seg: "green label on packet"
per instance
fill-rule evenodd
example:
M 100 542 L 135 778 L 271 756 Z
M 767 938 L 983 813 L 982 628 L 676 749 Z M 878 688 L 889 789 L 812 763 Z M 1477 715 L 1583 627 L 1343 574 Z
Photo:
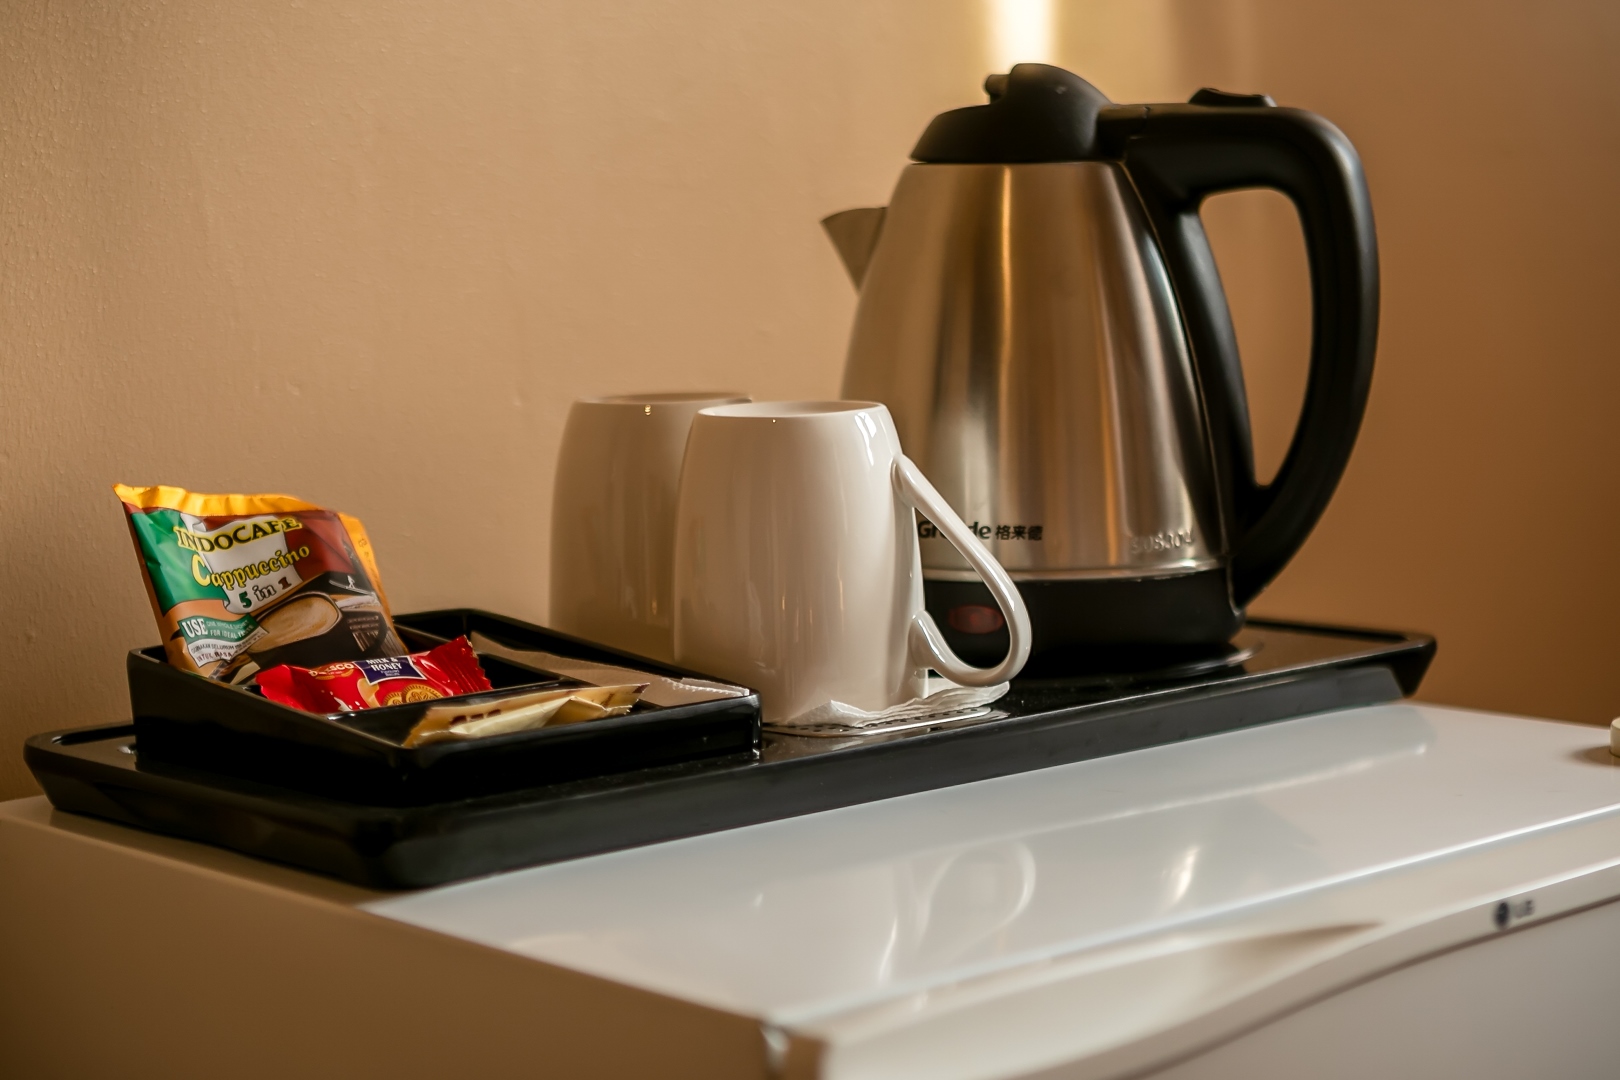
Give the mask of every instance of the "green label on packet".
M 193 573 L 193 552 L 182 548 L 176 541 L 177 530 L 186 528 L 185 520 L 179 512 L 167 509 L 152 509 L 131 514 L 130 518 L 152 586 L 163 611 L 168 611 L 180 603 L 192 600 L 225 600 L 225 589 L 198 580 Z
M 288 543 L 289 532 L 302 537 L 304 525 L 296 518 L 270 514 L 231 518 L 211 532 L 205 527 L 203 518 L 167 509 L 154 509 L 135 513 L 130 516 L 161 609 L 166 613 L 185 600 L 221 600 L 228 612 L 244 615 L 267 606 L 286 593 L 296 590 L 305 581 L 295 563 L 311 554 L 308 544 L 293 546 Z
M 178 620 L 177 625 L 188 653 L 199 667 L 217 660 L 228 660 L 235 657 L 245 647 L 264 633 L 257 621 L 250 616 L 230 621 L 204 616 L 189 616 Z

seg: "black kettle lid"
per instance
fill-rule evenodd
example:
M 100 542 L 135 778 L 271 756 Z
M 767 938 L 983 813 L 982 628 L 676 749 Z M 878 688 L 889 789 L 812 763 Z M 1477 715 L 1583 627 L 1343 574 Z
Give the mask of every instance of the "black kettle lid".
M 1089 83 L 1065 69 L 1043 64 L 1016 64 L 1009 73 L 989 75 L 983 85 L 991 100 L 989 104 L 955 109 L 936 116 L 920 138 L 911 155 L 914 160 L 927 163 L 1018 163 L 1092 160 L 1102 156 L 1096 135 L 1098 113 L 1112 102 Z

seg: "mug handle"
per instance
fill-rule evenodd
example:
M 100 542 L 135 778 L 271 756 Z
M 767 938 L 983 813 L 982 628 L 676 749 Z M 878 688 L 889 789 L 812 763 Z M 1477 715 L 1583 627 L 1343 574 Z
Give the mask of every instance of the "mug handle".
M 908 457 L 902 454 L 896 457 L 892 475 L 896 490 L 906 504 L 925 515 L 973 567 L 996 600 L 1009 628 L 1009 649 L 1006 658 L 994 668 L 980 668 L 967 664 L 951 650 L 930 613 L 923 609 L 914 616 L 908 634 L 909 653 L 914 663 L 930 666 L 951 681 L 966 686 L 982 687 L 1008 681 L 1022 669 L 1031 651 L 1032 637 L 1030 620 L 1024 602 L 1008 574 Z

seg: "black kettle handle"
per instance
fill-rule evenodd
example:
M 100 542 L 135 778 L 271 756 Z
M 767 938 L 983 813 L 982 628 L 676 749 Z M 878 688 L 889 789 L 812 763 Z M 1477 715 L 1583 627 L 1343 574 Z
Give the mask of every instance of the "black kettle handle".
M 1164 252 L 1171 281 L 1180 300 L 1206 407 L 1228 526 L 1233 601 L 1241 609 L 1272 580 L 1303 543 L 1327 505 L 1346 467 L 1364 412 L 1371 380 L 1377 332 L 1379 287 L 1375 229 L 1365 181 L 1355 149 L 1339 129 L 1314 113 L 1272 106 L 1269 99 L 1200 91 L 1191 104 L 1113 107 L 1102 111 L 1098 134 L 1115 149 L 1137 189 Z M 1273 188 L 1293 200 L 1301 220 L 1310 265 L 1313 324 L 1309 376 L 1300 420 L 1283 463 L 1270 485 L 1257 485 L 1243 376 L 1229 310 L 1199 213 L 1202 200 L 1215 193 L 1246 188 Z

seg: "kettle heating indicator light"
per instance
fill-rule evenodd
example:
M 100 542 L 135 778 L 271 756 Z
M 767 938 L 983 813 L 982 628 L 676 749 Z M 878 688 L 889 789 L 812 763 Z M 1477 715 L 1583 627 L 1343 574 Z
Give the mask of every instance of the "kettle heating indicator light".
M 1005 625 L 1005 619 L 998 608 L 986 605 L 966 604 L 949 609 L 947 620 L 951 628 L 961 633 L 979 635 L 990 634 L 1002 629 Z

